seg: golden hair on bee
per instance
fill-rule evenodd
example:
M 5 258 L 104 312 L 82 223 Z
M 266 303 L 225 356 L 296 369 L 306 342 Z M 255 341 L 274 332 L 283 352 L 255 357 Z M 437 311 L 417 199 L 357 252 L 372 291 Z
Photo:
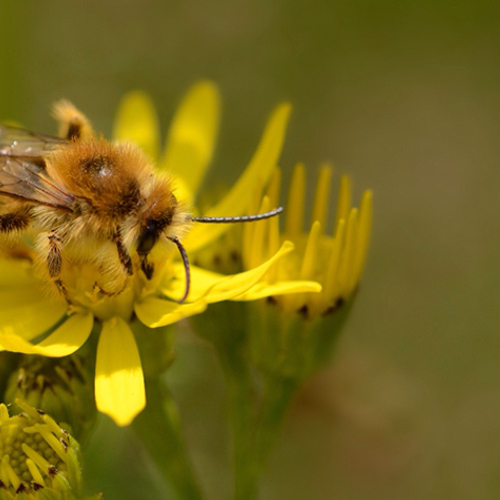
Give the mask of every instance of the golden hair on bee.
M 75 141 L 50 153 L 45 157 L 46 169 L 48 176 L 76 198 L 90 201 L 89 209 L 104 217 L 120 218 L 134 211 L 142 201 L 141 196 L 150 189 L 149 185 L 154 181 L 153 167 L 143 153 L 135 145 L 128 143 L 118 145 L 101 138 L 87 140 Z
M 23 129 L 0 125 L 0 201 L 11 198 L 11 203 L 0 204 L 0 233 L 18 234 L 31 228 L 37 233 L 36 244 L 37 261 L 44 267 L 50 280 L 69 301 L 65 284 L 66 260 L 78 262 L 88 261 L 105 270 L 104 275 L 123 276 L 124 280 L 138 272 L 143 272 L 146 279 L 152 279 L 155 264 L 147 259 L 158 242 L 173 242 L 180 253 L 185 268 L 186 286 L 181 302 L 188 296 L 190 283 L 189 260 L 181 241 L 193 222 L 220 223 L 253 221 L 277 215 L 281 208 L 262 214 L 239 217 L 192 217 L 183 204 L 176 199 L 169 176 L 157 174 L 148 157 L 135 145 L 128 143 L 115 143 L 96 136 L 87 118 L 68 101 L 61 101 L 54 106 L 54 114 L 60 123 L 61 138 L 37 134 Z M 125 288 L 115 285 L 108 294 L 118 293 Z
M 62 100 L 55 103 L 53 107 L 53 115 L 59 124 L 58 136 L 69 139 L 88 139 L 94 136 L 94 132 L 90 122 L 87 117 L 70 102 L 66 100 Z

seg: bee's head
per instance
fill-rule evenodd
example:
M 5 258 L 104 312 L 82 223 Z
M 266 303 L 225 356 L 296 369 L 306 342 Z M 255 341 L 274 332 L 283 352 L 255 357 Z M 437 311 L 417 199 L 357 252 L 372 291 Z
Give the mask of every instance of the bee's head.
M 164 228 L 170 223 L 167 218 L 158 220 L 151 218 L 145 220 L 138 237 L 137 242 L 137 252 L 139 256 L 146 257 L 150 252 L 158 240 Z
M 159 240 L 163 237 L 171 240 L 174 238 L 183 236 L 190 224 L 189 216 L 180 207 L 180 205 L 170 188 L 169 181 L 157 179 L 155 183 L 152 187 L 141 208 L 138 218 L 138 223 L 136 233 L 135 247 L 141 263 L 141 268 L 148 279 L 151 279 L 154 271 L 153 265 L 148 260 L 148 256 Z
M 144 226 L 141 229 L 137 242 L 137 254 L 140 256 L 141 268 L 149 281 L 152 277 L 154 269 L 153 264 L 148 261 L 147 258 L 149 254 L 158 240 L 163 230 L 158 220 L 152 219 L 147 219 Z
M 186 285 L 184 295 L 179 301 L 181 303 L 188 297 L 190 286 L 190 268 L 187 253 L 179 239 L 189 228 L 192 222 L 215 223 L 253 222 L 278 215 L 283 209 L 279 207 L 268 212 L 253 215 L 230 217 L 194 217 L 186 213 L 181 207 L 173 194 L 167 181 L 154 185 L 144 205 L 140 218 L 139 230 L 136 242 L 136 250 L 141 262 L 141 268 L 147 278 L 151 280 L 154 268 L 147 258 L 157 242 L 162 236 L 174 243 L 177 247 L 184 265 L 186 277 Z

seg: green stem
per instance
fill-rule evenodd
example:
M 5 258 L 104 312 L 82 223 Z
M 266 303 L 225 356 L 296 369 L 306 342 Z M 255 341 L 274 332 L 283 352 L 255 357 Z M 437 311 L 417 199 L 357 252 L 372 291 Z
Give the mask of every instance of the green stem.
M 163 381 L 158 377 L 146 379 L 147 408 L 133 421 L 133 428 L 149 452 L 155 463 L 167 482 L 176 493 L 178 498 L 182 500 L 201 500 L 203 497 L 195 477 L 192 466 L 186 451 L 182 433 L 181 420 L 175 403 L 170 392 Z
M 251 458 L 250 453 L 253 425 L 253 401 L 254 397 L 248 362 L 241 347 L 233 345 L 230 349 L 226 346 L 216 346 L 227 384 L 228 412 L 232 441 L 231 445 L 234 471 L 234 500 L 244 500 L 251 497 L 247 496 L 248 485 L 251 480 L 250 470 Z
M 253 492 L 249 498 L 255 498 L 257 491 L 258 481 L 267 462 L 270 453 L 282 428 L 285 416 L 290 404 L 300 385 L 298 380 L 276 376 L 270 380 L 269 378 L 262 402 L 261 409 L 255 436 L 253 459 L 253 466 L 252 470 L 254 479 Z
M 247 326 L 245 308 L 241 303 L 226 302 L 212 305 L 204 315 L 202 322 L 195 317 L 193 322 L 198 333 L 213 345 L 218 357 L 226 382 L 228 419 L 231 442 L 231 454 L 233 470 L 234 498 L 238 500 L 246 500 L 250 498 L 247 493 L 248 485 L 251 481 L 251 449 L 254 432 L 255 394 L 251 375 L 248 351 Z
M 260 479 L 270 453 L 282 426 L 286 412 L 298 387 L 298 383 L 289 379 L 278 378 L 269 381 L 261 403 L 260 413 L 257 419 L 251 419 L 252 404 L 254 400 L 250 384 L 244 388 L 241 384 L 229 385 L 229 396 L 231 409 L 235 465 L 235 500 L 252 500 L 257 498 Z

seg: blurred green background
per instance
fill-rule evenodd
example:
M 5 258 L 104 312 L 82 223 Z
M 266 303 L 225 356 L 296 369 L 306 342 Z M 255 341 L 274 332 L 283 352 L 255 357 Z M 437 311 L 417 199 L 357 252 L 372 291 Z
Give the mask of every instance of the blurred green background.
M 348 172 L 355 181 L 355 200 L 368 186 L 374 190 L 375 212 L 373 245 L 356 306 L 342 335 L 334 363 L 306 386 L 290 416 L 265 476 L 262 499 L 497 499 L 500 495 L 500 338 L 499 326 L 500 175 L 500 68 L 499 3 L 486 0 L 454 2 L 449 1 L 343 0 L 301 2 L 280 0 L 145 1 L 29 2 L 0 2 L 0 118 L 14 119 L 37 131 L 56 132 L 49 115 L 51 103 L 63 97 L 72 100 L 108 135 L 116 107 L 124 92 L 138 87 L 149 92 L 157 104 L 164 132 L 181 95 L 196 79 L 211 78 L 221 86 L 224 107 L 220 140 L 208 185 L 222 179 L 233 181 L 251 156 L 269 112 L 278 101 L 290 100 L 295 108 L 281 164 L 287 173 L 298 159 L 307 163 L 312 185 L 319 162 L 331 159 L 339 172 Z M 223 383 L 211 349 L 186 334 L 179 337 L 177 361 L 169 375 L 181 406 L 194 459 L 212 499 L 227 498 L 230 489 L 223 433 Z M 106 500 L 166 498 L 168 493 L 129 430 L 117 429 L 104 418 L 89 450 L 86 472 L 93 489 L 104 491 Z M 110 444 L 103 454 L 103 438 Z

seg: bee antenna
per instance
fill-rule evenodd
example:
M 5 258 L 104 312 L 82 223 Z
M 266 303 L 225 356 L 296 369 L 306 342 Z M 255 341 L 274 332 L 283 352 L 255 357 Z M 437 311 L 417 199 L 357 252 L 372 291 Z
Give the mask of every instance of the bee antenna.
M 283 207 L 279 207 L 275 209 L 264 213 L 243 216 L 227 217 L 190 217 L 190 220 L 197 222 L 208 223 L 231 223 L 248 222 L 257 221 L 273 217 L 283 212 Z
M 183 263 L 185 272 L 186 282 L 185 289 L 184 293 L 182 297 L 178 302 L 180 305 L 184 302 L 188 295 L 190 290 L 190 267 L 189 263 L 188 256 L 185 249 L 179 240 L 176 236 L 171 237 L 167 235 L 167 238 L 173 242 L 177 247 L 180 253 Z

